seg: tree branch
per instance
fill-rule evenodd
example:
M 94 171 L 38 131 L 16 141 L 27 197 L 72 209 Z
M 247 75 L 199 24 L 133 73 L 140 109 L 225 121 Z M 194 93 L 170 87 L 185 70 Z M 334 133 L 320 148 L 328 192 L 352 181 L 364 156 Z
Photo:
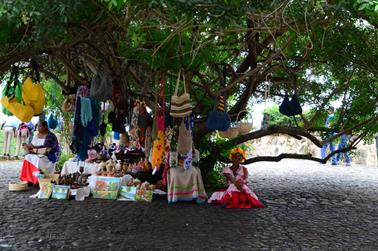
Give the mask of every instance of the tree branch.
M 245 161 L 243 164 L 249 164 L 262 161 L 271 161 L 278 162 L 282 160 L 283 159 L 289 158 L 292 159 L 298 159 L 316 161 L 322 163 L 326 163 L 326 161 L 322 159 L 314 157 L 313 158 L 311 154 L 295 154 L 287 153 L 283 153 L 277 156 L 259 156 L 251 158 Z
M 283 127 L 277 126 L 272 126 L 267 129 L 255 131 L 228 141 L 218 146 L 217 149 L 222 149 L 227 148 L 231 146 L 238 145 L 250 140 L 263 137 L 268 135 L 277 134 L 286 134 L 292 136 L 294 135 L 299 136 L 305 137 L 307 138 L 320 148 L 321 148 L 323 144 L 314 136 L 312 135 L 308 132 L 298 128 Z M 300 138 L 295 137 L 298 139 Z

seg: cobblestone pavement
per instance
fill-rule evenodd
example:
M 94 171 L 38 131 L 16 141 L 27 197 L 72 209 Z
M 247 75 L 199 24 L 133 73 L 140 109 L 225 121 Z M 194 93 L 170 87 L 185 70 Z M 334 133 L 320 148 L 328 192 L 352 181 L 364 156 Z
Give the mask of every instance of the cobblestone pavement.
M 251 187 L 266 205 L 266 209 L 228 209 L 215 205 L 198 205 L 190 203 L 168 205 L 163 198 L 151 203 L 110 201 L 91 198 L 82 202 L 29 199 L 30 195 L 36 191 L 17 193 L 8 192 L 6 186 L 9 180 L 17 178 L 20 163 L 4 162 L 0 165 L 0 250 L 378 250 L 377 236 L 378 236 L 378 169 L 358 166 L 353 167 L 321 165 L 313 162 L 288 160 L 275 163 L 260 162 L 250 166 Z

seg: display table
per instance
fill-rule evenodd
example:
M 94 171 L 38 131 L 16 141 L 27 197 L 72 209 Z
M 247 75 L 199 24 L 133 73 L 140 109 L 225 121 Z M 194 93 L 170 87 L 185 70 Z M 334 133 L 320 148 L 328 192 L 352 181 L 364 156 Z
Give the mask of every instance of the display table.
M 82 173 L 88 174 L 95 175 L 98 170 L 100 167 L 98 164 L 94 163 L 88 163 L 81 161 L 80 162 L 66 161 L 63 166 L 61 171 L 61 175 L 65 175 L 73 173 L 79 172 L 80 165 L 84 167 L 84 172 Z

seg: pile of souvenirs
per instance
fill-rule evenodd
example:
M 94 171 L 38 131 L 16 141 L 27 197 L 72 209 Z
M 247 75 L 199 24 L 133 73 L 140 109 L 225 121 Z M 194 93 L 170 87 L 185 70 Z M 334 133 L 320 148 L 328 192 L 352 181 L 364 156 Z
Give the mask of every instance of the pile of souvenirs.
M 151 202 L 155 191 L 155 186 L 147 182 L 142 182 L 138 179 L 134 179 L 132 176 L 128 175 L 121 177 L 92 176 L 85 174 L 74 173 L 69 175 L 63 175 L 59 177 L 59 175 L 40 175 L 39 180 L 39 192 L 30 197 L 42 199 L 70 199 L 83 200 L 91 194 L 96 198 L 117 200 L 138 201 L 142 201 Z

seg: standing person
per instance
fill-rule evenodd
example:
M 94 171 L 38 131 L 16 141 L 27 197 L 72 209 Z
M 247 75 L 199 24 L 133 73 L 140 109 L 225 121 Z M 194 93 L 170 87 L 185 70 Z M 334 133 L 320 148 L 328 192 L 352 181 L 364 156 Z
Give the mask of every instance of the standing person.
M 16 134 L 16 152 L 14 157 L 17 158 L 20 152 L 21 145 L 25 143 L 25 144 L 28 143 L 28 138 L 30 134 L 29 128 L 25 122 L 22 122 L 18 127 Z
M 348 142 L 350 138 L 350 135 L 342 134 L 338 145 L 338 150 L 345 148 L 348 146 Z M 341 159 L 341 156 L 344 155 L 345 163 L 346 161 L 346 166 L 351 166 L 351 159 L 348 152 L 339 152 L 337 155 L 337 161 L 338 163 Z M 345 116 L 342 120 L 341 127 L 341 131 L 344 131 L 345 129 L 345 125 L 346 121 Z
M 10 149 L 12 144 L 12 140 L 15 135 L 16 131 L 16 130 L 21 122 L 19 119 L 14 116 L 10 116 L 12 117 L 8 117 L 4 123 L 3 122 L 2 128 L 4 132 L 4 157 L 10 158 Z
M 327 117 L 325 124 L 325 127 L 329 129 L 333 128 L 335 124 L 335 120 L 334 109 L 333 107 L 330 107 L 329 112 L 330 113 Z M 333 142 L 331 141 L 329 142 L 324 144 L 322 148 L 321 149 L 321 158 L 323 159 L 325 158 L 327 154 L 327 150 L 328 146 L 329 146 L 331 153 L 335 151 L 335 146 Z M 332 165 L 337 165 L 337 157 L 338 156 L 334 155 L 332 157 Z M 331 132 L 327 132 L 327 137 L 331 136 L 335 133 Z
M 348 152 L 339 152 L 337 155 L 337 161 L 340 161 L 342 154 L 344 154 L 345 162 L 346 162 L 346 166 L 351 166 L 351 159 Z M 347 147 L 347 145 L 349 138 L 347 135 L 343 134 L 344 135 L 341 135 L 340 141 L 338 145 L 338 150 L 342 149 L 343 148 Z
M 213 193 L 211 197 L 208 202 L 211 203 L 226 205 L 228 209 L 229 208 L 264 208 L 263 204 L 247 185 L 248 171 L 246 167 L 240 164 L 246 159 L 246 152 L 240 148 L 235 148 L 230 152 L 229 158 L 232 162 L 231 166 L 224 169 L 222 173 L 226 178 L 229 185 L 226 191 L 220 191 Z
M 31 144 L 32 140 L 34 136 L 34 131 L 36 130 L 35 125 L 33 122 L 34 121 L 31 121 L 26 124 L 29 130 L 29 133 L 28 144 Z

